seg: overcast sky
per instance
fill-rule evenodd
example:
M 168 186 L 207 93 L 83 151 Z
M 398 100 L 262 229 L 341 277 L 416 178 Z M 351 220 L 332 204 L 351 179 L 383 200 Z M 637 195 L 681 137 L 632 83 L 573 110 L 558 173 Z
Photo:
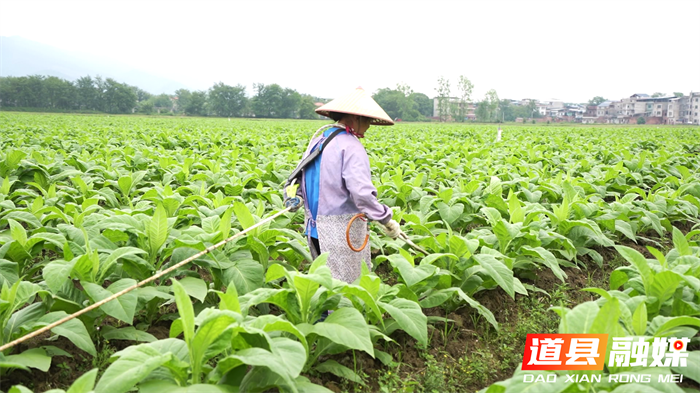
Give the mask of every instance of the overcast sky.
M 205 90 L 217 82 L 246 85 L 251 96 L 253 83 L 275 83 L 317 96 L 332 98 L 359 86 L 371 91 L 403 83 L 433 98 L 440 75 L 450 79 L 454 96 L 459 75 L 467 76 L 474 84 L 473 99 L 480 100 L 489 89 L 496 89 L 500 98 L 561 99 L 568 102 L 584 102 L 597 95 L 614 100 L 637 93 L 700 91 L 700 0 L 519 1 L 385 1 L 174 1 L 66 1 L 0 0 L 0 36 L 19 36 L 65 49 L 110 57 L 133 66 L 183 83 L 191 88 Z

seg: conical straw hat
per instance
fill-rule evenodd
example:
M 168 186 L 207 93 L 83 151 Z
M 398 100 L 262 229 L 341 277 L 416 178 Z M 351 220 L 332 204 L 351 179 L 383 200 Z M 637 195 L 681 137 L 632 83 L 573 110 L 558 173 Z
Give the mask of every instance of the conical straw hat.
M 360 87 L 350 93 L 335 99 L 328 103 L 316 109 L 316 113 L 324 116 L 329 117 L 331 112 L 345 113 L 367 117 L 372 119 L 370 124 L 375 125 L 393 125 L 394 123 L 390 117 L 386 113 L 366 91 Z

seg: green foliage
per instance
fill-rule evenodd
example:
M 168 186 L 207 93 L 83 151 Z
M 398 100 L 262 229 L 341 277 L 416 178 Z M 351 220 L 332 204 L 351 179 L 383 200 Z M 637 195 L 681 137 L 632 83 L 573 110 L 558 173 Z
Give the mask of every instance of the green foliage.
M 394 207 L 394 216 L 412 240 L 429 253 L 417 253 L 399 239 L 388 239 L 371 225 L 372 248 L 380 252 L 372 261 L 382 277 L 364 267 L 360 278 L 352 284 L 334 280 L 323 256 L 311 261 L 300 226 L 301 214 L 289 213 L 216 250 L 165 277 L 52 330 L 49 340 L 64 337 L 88 356 L 104 356 L 104 341 L 131 338 L 139 342 L 112 355 L 112 362 L 100 378 L 85 377 L 85 390 L 94 380 L 96 391 L 176 391 L 180 389 L 223 391 L 305 391 L 315 387 L 301 373 L 329 373 L 351 381 L 365 381 L 363 372 L 326 357 L 359 350 L 390 364 L 379 344 L 394 345 L 397 330 L 405 331 L 408 342 L 427 346 L 435 319 L 426 317 L 424 309 L 440 307 L 445 315 L 468 306 L 486 335 L 505 335 L 491 310 L 477 300 L 497 290 L 513 298 L 543 291 L 530 283 L 542 269 L 563 283 L 589 260 L 604 265 L 603 249 L 619 251 L 621 264 L 611 275 L 608 288 L 589 288 L 590 293 L 601 298 L 572 308 L 554 307 L 561 316 L 560 332 L 602 331 L 653 338 L 697 333 L 700 281 L 697 231 L 680 232 L 698 224 L 700 189 L 696 129 L 508 127 L 502 144 L 492 145 L 493 131 L 464 125 L 400 125 L 369 134 L 365 140 L 380 201 Z M 4 344 L 98 301 L 187 258 L 283 209 L 278 189 L 297 162 L 316 123 L 214 119 L 45 116 L 3 113 L 0 136 L 0 340 Z M 15 348 L 1 354 L 2 376 L 30 368 L 45 370 L 55 355 L 42 337 L 30 347 Z M 156 323 L 170 327 L 170 338 L 159 340 L 146 331 Z M 190 106 L 193 92 L 179 91 L 178 105 Z M 420 382 L 440 390 L 440 378 Z M 399 86 L 403 97 L 417 97 L 405 86 Z M 634 243 L 655 245 L 643 254 Z M 135 96 L 154 101 L 158 99 L 135 90 Z M 324 311 L 333 311 L 324 322 L 318 322 Z M 489 361 L 484 355 L 479 367 L 486 369 Z
M 593 106 L 597 106 L 606 101 L 608 100 L 601 96 L 596 96 L 588 101 L 588 105 Z

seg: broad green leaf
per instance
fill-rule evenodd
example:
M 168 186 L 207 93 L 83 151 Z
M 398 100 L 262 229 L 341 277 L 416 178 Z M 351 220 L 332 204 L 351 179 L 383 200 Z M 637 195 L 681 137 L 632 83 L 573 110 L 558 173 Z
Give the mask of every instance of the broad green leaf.
M 51 262 L 45 266 L 42 272 L 42 276 L 46 282 L 46 284 L 53 293 L 57 293 L 69 279 L 71 273 L 78 259 L 74 259 L 70 261 L 56 260 Z
M 220 361 L 216 368 L 221 367 L 231 369 L 240 364 L 245 364 L 253 366 L 264 367 L 269 372 L 273 372 L 280 376 L 284 382 L 291 387 L 295 387 L 293 380 L 298 376 L 306 360 L 306 354 L 301 344 L 285 338 L 275 338 L 272 344 L 272 352 L 259 348 L 250 348 L 239 351 Z M 245 378 L 240 387 L 242 391 L 250 391 L 250 385 L 254 385 L 264 387 L 279 386 L 279 382 L 269 378 L 264 378 L 265 382 L 261 381 L 251 381 L 251 378 L 255 379 L 255 374 L 251 377 L 251 373 L 257 372 L 255 367 Z
M 17 221 L 26 223 L 37 229 L 42 227 L 42 225 L 35 215 L 27 211 L 17 210 L 10 212 L 2 217 L 5 219 L 12 219 L 13 221 Z
M 348 295 L 357 296 L 365 305 L 368 309 L 368 311 L 372 311 L 376 317 L 381 323 L 382 319 L 382 314 L 373 296 L 364 288 L 356 285 L 348 284 L 343 287 L 339 292 Z
M 118 185 L 120 189 L 120 190 L 124 196 L 128 196 L 130 193 L 133 181 L 131 176 L 123 176 L 118 179 Z
M 252 291 L 261 287 L 264 283 L 263 266 L 259 263 L 255 261 L 247 259 L 241 260 L 234 260 L 234 266 L 224 271 L 224 281 L 234 284 L 239 295 L 244 295 Z
M 83 322 L 78 317 L 71 320 L 55 327 L 50 331 L 53 333 L 65 337 L 75 344 L 79 348 L 96 357 L 96 350 L 91 338 Z M 47 314 L 40 318 L 37 322 L 48 325 L 69 315 L 63 311 L 55 311 Z
M 646 305 L 643 301 L 637 308 L 634 313 L 632 319 L 633 317 L 633 327 L 634 333 L 638 336 L 642 336 L 645 334 L 647 327 L 647 310 Z
M 232 216 L 233 212 L 233 207 L 227 209 L 221 218 L 219 226 L 219 230 L 222 235 L 222 240 L 227 239 L 230 233 Z
M 681 256 L 688 255 L 692 255 L 692 252 L 686 238 L 678 228 L 673 227 L 673 243 L 675 248 Z
M 415 268 L 404 256 L 396 254 L 392 254 L 387 257 L 394 268 L 398 269 L 399 273 L 406 284 L 411 287 L 435 274 L 437 268 L 432 265 L 421 265 Z
M 134 255 L 145 254 L 147 253 L 145 251 L 138 248 L 132 247 L 122 247 L 118 249 L 113 251 L 104 261 L 101 265 L 100 270 L 100 279 L 104 278 L 104 276 L 112 266 L 116 263 L 118 259 Z
M 313 262 L 309 268 L 309 273 L 315 273 L 316 269 L 317 269 L 321 266 L 325 266 L 326 265 L 329 254 L 328 252 L 323 252 L 325 253 L 320 254 Z
M 684 375 L 684 377 L 689 378 L 693 380 L 698 383 L 700 383 L 700 351 L 690 351 L 686 360 L 686 367 L 671 367 L 671 370 L 675 373 Z
M 683 281 L 683 277 L 672 271 L 663 271 L 655 275 L 652 284 L 647 291 L 647 296 L 656 297 L 658 301 L 654 310 L 651 310 L 652 315 L 656 314 L 660 306 L 666 301 L 671 298 L 678 287 L 678 284 Z
M 149 380 L 139 385 L 139 393 L 161 393 L 165 392 L 170 393 L 237 393 L 239 392 L 237 388 L 229 385 L 199 384 L 184 386 L 179 386 L 173 382 L 161 380 Z
M 677 330 L 676 328 L 684 326 L 692 326 L 696 332 L 700 326 L 700 319 L 686 316 L 669 318 L 667 317 L 658 316 L 653 320 L 649 329 L 649 333 L 654 335 L 654 337 L 663 337 L 677 334 Z M 658 328 L 654 328 L 658 325 L 657 319 L 663 322 Z
M 269 266 L 265 274 L 265 282 L 271 282 L 277 280 L 287 275 L 287 271 L 284 266 L 279 264 L 275 263 Z
M 647 262 L 645 257 L 640 253 L 634 249 L 624 246 L 615 246 L 616 250 L 629 262 L 637 269 L 641 277 L 645 288 L 648 292 L 653 280 L 653 273 L 650 268 Z
M 443 202 L 438 202 L 437 206 L 441 218 L 445 220 L 450 226 L 457 221 L 461 216 L 464 210 L 464 205 L 460 203 L 457 203 L 451 206 L 448 205 Z
M 420 301 L 421 307 L 427 309 L 439 306 L 450 299 L 453 298 L 456 293 L 456 288 L 448 288 L 440 290 L 431 292 L 430 294 Z
M 100 306 L 100 309 L 108 315 L 132 325 L 134 315 L 138 301 L 137 295 L 133 291 L 125 294 Z M 85 282 L 81 282 L 86 292 L 94 302 L 98 302 L 115 294 L 136 284 L 136 281 L 132 279 L 122 279 L 115 282 L 105 289 L 96 284 Z
M 236 315 L 228 311 L 212 310 L 212 314 L 205 319 L 196 331 L 191 343 L 189 345 L 191 356 L 191 364 L 193 368 L 193 375 L 201 371 L 202 363 L 206 360 L 205 355 L 211 344 L 216 340 L 228 329 L 238 321 Z
M 616 220 L 615 223 L 615 229 L 623 234 L 630 239 L 636 242 L 636 237 L 634 231 L 629 223 L 625 221 L 620 220 Z
M 95 393 L 107 392 L 112 393 L 123 393 L 128 391 L 136 386 L 141 381 L 158 368 L 172 359 L 173 355 L 169 354 L 163 355 L 153 348 L 149 347 L 148 344 L 142 344 L 132 348 L 131 350 L 125 353 L 109 366 L 104 373 L 95 387 Z
M 323 373 L 330 373 L 339 377 L 349 380 L 353 382 L 358 383 L 364 386 L 365 384 L 361 377 L 354 372 L 348 368 L 338 363 L 334 360 L 328 360 L 320 364 L 315 367 L 316 371 Z
M 314 296 L 319 287 L 319 284 L 303 276 L 299 275 L 294 278 L 294 283 L 293 283 L 302 311 L 302 315 L 308 315 L 308 310 L 309 312 L 311 298 Z
M 99 370 L 98 368 L 94 368 L 84 374 L 74 381 L 72 385 L 69 388 L 66 393 L 90 393 L 93 389 L 95 385 L 97 375 Z
M 193 297 L 203 303 L 207 293 L 207 286 L 204 280 L 199 278 L 191 277 L 183 277 L 179 282 L 183 287 L 189 296 Z
M 327 338 L 335 343 L 345 346 L 351 349 L 355 349 L 364 351 L 373 356 L 373 347 L 370 338 L 369 329 L 362 315 L 355 308 L 341 308 L 330 314 L 326 320 L 313 326 L 313 332 L 319 335 Z
M 422 345 L 427 345 L 427 318 L 423 313 L 419 304 L 408 299 L 397 298 L 388 303 L 378 302 L 378 306 L 384 309 L 390 314 L 403 330 L 415 339 Z
M 629 278 L 625 272 L 618 270 L 614 270 L 611 274 L 609 282 L 610 290 L 616 290 L 626 283 L 629 279 Z
M 160 248 L 165 244 L 168 236 L 168 227 L 167 214 L 164 208 L 161 204 L 158 204 L 153 215 L 147 225 L 147 233 L 149 244 L 149 249 L 152 256 L 155 256 Z
M 510 222 L 513 223 L 523 222 L 525 216 L 520 202 L 515 194 L 511 190 L 509 193 L 508 202 L 509 210 Z
M 241 225 L 243 229 L 247 229 L 255 224 L 255 220 L 245 204 L 239 201 L 236 201 L 233 206 L 233 210 L 237 219 Z
M 590 333 L 592 324 L 601 309 L 596 302 L 590 301 L 577 305 L 577 306 L 561 315 L 561 319 L 558 332 L 561 334 L 586 334 Z
M 289 333 L 295 336 L 301 343 L 308 354 L 308 344 L 305 335 L 292 323 L 280 317 L 272 315 L 262 315 L 251 321 L 248 326 L 260 329 L 266 332 L 280 331 Z
M 491 255 L 483 254 L 478 254 L 473 257 L 486 271 L 507 294 L 514 298 L 514 288 L 513 271 L 504 264 Z
M 530 255 L 535 256 L 541 259 L 547 267 L 549 267 L 557 278 L 564 282 L 567 277 L 566 273 L 562 270 L 555 256 L 549 251 L 541 247 L 537 247 L 523 246 L 520 251 L 525 255 Z
M 173 291 L 178 309 L 179 314 L 182 322 L 185 341 L 190 345 L 193 337 L 194 337 L 194 332 L 195 320 L 193 306 L 187 293 L 183 286 L 175 279 L 171 279 Z
M 23 248 L 27 242 L 27 233 L 23 226 L 16 221 L 12 219 L 8 219 L 10 226 L 10 230 L 12 239 L 19 243 Z
M 585 332 L 583 333 L 598 334 L 611 334 L 617 330 L 616 327 L 619 327 L 619 319 L 621 314 L 619 300 L 615 298 L 609 300 L 601 307 L 592 324 L 589 332 Z M 571 313 L 567 313 L 568 316 Z
M 458 296 L 463 300 L 467 302 L 471 307 L 475 309 L 497 330 L 499 330 L 499 326 L 493 314 L 490 310 L 474 299 L 470 297 L 460 288 L 456 288 Z
M 47 356 L 46 351 L 41 348 L 31 348 L 19 354 L 6 356 L 5 359 L 7 362 L 20 364 L 26 367 L 36 368 L 46 373 L 49 369 L 51 364 L 51 357 Z
M 566 382 L 566 378 L 562 376 L 558 376 L 555 378 L 555 382 L 546 382 L 548 375 L 557 375 L 550 371 L 540 371 L 538 370 L 526 372 L 531 375 L 534 382 L 527 381 L 518 369 L 503 392 L 506 393 L 561 393 L 566 392 L 568 387 L 575 384 L 575 382 Z M 489 390 L 488 393 L 496 393 Z
M 228 285 L 225 293 L 216 290 L 216 292 L 220 298 L 219 309 L 224 310 L 232 311 L 240 314 L 241 310 L 237 291 L 235 285 Z
M 655 389 L 647 385 L 636 383 L 630 383 L 626 384 L 620 385 L 609 393 L 638 393 L 642 392 L 647 393 L 663 393 L 663 392 Z
M 117 329 L 111 326 L 104 326 L 101 333 L 103 338 L 110 340 L 125 340 L 145 342 L 152 342 L 158 340 L 154 336 L 144 331 L 136 329 L 135 327 L 131 326 L 126 327 Z

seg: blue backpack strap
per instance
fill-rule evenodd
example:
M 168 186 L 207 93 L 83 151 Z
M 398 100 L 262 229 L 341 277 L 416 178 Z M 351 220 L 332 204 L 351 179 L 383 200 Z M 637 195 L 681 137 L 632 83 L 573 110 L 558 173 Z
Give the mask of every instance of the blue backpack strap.
M 320 147 L 311 152 L 308 156 L 299 163 L 294 171 L 290 175 L 287 180 L 285 187 L 293 183 L 295 179 L 298 179 L 301 174 L 302 170 L 317 158 L 321 153 L 323 148 L 328 145 L 329 142 L 339 134 L 346 129 L 339 128 L 334 131 L 326 138 L 320 141 Z M 297 185 L 301 182 L 297 180 Z

